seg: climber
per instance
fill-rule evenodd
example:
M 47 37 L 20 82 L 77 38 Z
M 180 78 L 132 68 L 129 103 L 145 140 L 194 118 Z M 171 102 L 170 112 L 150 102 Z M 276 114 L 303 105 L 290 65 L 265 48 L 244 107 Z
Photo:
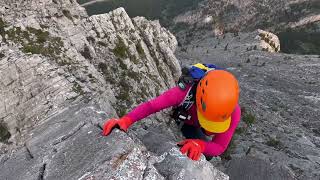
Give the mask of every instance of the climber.
M 191 160 L 199 160 L 201 155 L 204 154 L 208 160 L 213 156 L 219 156 L 226 150 L 231 139 L 240 120 L 241 111 L 238 104 L 239 94 L 239 89 L 238 82 L 232 74 L 224 70 L 213 68 L 213 70 L 201 64 L 197 64 L 193 67 L 197 70 L 201 69 L 206 73 L 195 83 L 187 83 L 181 84 L 168 90 L 157 97 L 138 106 L 126 115 L 119 119 L 111 119 L 106 121 L 103 128 L 103 135 L 107 136 L 111 132 L 113 128 L 117 127 L 126 132 L 133 123 L 161 110 L 171 107 L 176 107 L 175 110 L 180 109 L 181 112 L 175 113 L 176 117 L 184 122 L 181 129 L 182 133 L 186 139 L 178 144 L 182 154 L 186 154 Z M 183 108 L 176 108 L 184 106 Z

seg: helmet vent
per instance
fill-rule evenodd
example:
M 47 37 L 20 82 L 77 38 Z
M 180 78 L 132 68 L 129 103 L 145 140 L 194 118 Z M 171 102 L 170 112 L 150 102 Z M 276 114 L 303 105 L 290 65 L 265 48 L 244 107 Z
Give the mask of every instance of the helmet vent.
M 224 120 L 227 119 L 227 115 L 225 113 L 222 117 Z
M 206 110 L 206 106 L 205 102 L 202 102 L 202 109 L 204 113 Z

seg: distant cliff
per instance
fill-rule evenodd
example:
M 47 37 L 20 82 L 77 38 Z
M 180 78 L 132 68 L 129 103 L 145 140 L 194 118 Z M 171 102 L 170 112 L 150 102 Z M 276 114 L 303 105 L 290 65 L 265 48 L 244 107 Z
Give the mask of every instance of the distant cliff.
M 210 21 L 209 27 L 212 23 L 215 29 L 225 32 L 246 31 L 252 31 L 258 28 L 279 32 L 292 28 L 300 28 L 316 24 L 318 24 L 317 29 L 319 32 L 319 12 L 320 6 L 318 0 L 298 0 L 294 1 L 286 0 L 246 0 L 242 1 L 234 0 L 205 0 L 200 3 L 197 9 L 185 13 L 175 18 L 175 23 L 185 23 L 200 27 L 207 26 L 209 21 Z
M 240 1 L 236 0 L 203 0 L 197 7 L 176 16 L 171 24 L 170 28 L 175 34 L 180 44 L 185 44 L 180 39 L 185 37 L 189 39 L 195 36 L 193 34 L 201 35 L 209 31 L 218 36 L 227 33 L 250 32 L 259 29 L 269 31 L 275 34 L 279 37 L 282 47 L 281 52 L 293 54 L 319 54 L 320 50 L 320 4 L 318 0 L 297 0 L 293 1 L 287 0 L 244 0 Z

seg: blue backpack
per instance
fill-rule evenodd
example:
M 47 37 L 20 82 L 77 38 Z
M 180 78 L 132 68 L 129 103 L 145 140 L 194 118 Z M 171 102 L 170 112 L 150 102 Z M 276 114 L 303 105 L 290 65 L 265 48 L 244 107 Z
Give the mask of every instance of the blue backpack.
M 179 122 L 191 119 L 191 115 L 187 112 L 195 102 L 195 98 L 197 86 L 198 82 L 205 76 L 207 72 L 214 70 L 220 70 L 224 69 L 217 66 L 213 64 L 204 64 L 198 63 L 188 67 L 183 67 L 182 70 L 182 74 L 177 84 L 183 90 L 185 90 L 188 85 L 192 86 L 189 90 L 182 103 L 178 106 L 173 109 L 173 113 L 171 117 L 175 119 L 178 123 Z

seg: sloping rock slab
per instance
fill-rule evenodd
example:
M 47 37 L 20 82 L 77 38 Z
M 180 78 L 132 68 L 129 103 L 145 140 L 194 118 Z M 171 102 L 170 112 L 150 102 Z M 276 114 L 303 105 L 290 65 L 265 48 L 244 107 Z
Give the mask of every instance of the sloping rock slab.
M 185 155 L 181 154 L 176 143 L 177 140 L 171 134 L 167 132 L 163 132 L 163 127 L 159 126 L 155 128 L 153 127 L 148 129 L 149 132 L 138 138 L 140 138 L 142 142 L 150 152 L 154 153 L 158 156 L 156 161 L 154 162 L 154 166 L 160 174 L 168 179 L 177 180 L 175 179 L 192 180 L 208 180 L 212 179 L 217 180 L 225 180 L 229 179 L 229 177 L 214 167 L 209 162 L 205 160 L 204 156 L 202 156 L 200 161 L 195 161 L 191 160 Z
M 231 160 L 228 168 L 227 169 L 227 173 L 230 177 L 231 180 L 258 180 L 256 179 L 263 180 L 291 180 L 295 179 L 287 170 L 274 164 L 267 163 L 266 161 L 259 159 L 251 157 L 244 157 L 242 158 L 235 158 Z
M 0 166 L 0 179 L 13 180 L 21 179 L 25 180 L 44 179 L 88 179 L 92 178 L 99 179 L 142 179 L 147 161 L 147 155 L 146 151 L 142 151 L 143 147 L 136 145 L 132 139 L 124 133 L 116 129 L 113 133 L 106 137 L 101 135 L 101 127 L 96 125 L 103 122 L 108 118 L 107 114 L 102 112 L 95 106 L 83 105 L 76 105 L 61 112 L 57 115 L 45 121 L 34 131 L 31 139 L 27 142 L 25 147 L 13 155 Z M 157 175 L 155 171 L 152 175 Z
M 193 179 L 202 180 L 228 180 L 229 178 L 228 176 L 223 173 L 212 166 L 209 162 L 205 160 L 204 156 L 202 156 L 200 161 L 195 161 L 191 160 L 186 156 L 181 154 L 179 150 L 179 149 L 174 147 L 166 154 L 164 154 L 165 158 L 161 162 L 157 163 L 154 165 L 160 174 L 166 177 L 171 180 L 181 179 L 186 180 L 195 180 Z

